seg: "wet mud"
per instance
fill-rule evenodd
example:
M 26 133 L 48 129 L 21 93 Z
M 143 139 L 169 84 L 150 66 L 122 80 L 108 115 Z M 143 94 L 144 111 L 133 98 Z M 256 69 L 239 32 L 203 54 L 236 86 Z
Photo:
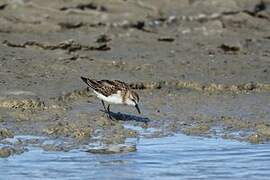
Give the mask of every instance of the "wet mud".
M 231 0 L 227 1 L 213 0 L 199 1 L 195 0 L 173 1 L 54 1 L 4 1 L 0 3 L 0 145 L 0 158 L 25 152 L 25 144 L 34 144 L 48 151 L 66 151 L 82 146 L 87 143 L 100 143 L 103 147 L 87 149 L 88 153 L 122 153 L 136 151 L 136 146 L 124 144 L 127 139 L 145 137 L 150 138 L 166 136 L 176 133 L 208 137 L 219 137 L 254 143 L 267 143 L 270 139 L 270 33 L 270 1 Z M 125 81 L 140 94 L 142 115 L 138 115 L 133 107 L 112 105 L 113 119 L 109 119 L 100 102 L 80 79 L 80 75 L 98 79 L 119 79 Z M 45 143 L 37 138 L 35 142 L 24 140 L 8 143 L 7 139 L 20 135 L 40 136 L 53 139 L 54 143 Z M 145 134 L 140 130 L 156 129 L 150 133 Z

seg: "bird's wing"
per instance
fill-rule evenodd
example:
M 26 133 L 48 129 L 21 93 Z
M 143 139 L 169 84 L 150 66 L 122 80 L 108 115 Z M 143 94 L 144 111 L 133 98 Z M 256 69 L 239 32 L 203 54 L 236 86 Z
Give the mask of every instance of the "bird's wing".
M 123 82 L 116 80 L 110 81 L 112 80 L 101 80 L 97 82 L 100 84 L 100 91 L 103 95 L 108 96 L 112 94 L 117 94 L 118 91 L 125 91 L 127 90 L 129 86 Z
M 129 86 L 125 83 L 121 81 L 117 80 L 112 80 L 114 81 L 108 80 L 97 80 L 81 77 L 84 82 L 88 85 L 94 90 L 102 94 L 107 97 L 112 94 L 117 94 L 117 93 L 119 90 L 122 91 L 124 90 L 125 92 L 128 88 L 129 90 Z

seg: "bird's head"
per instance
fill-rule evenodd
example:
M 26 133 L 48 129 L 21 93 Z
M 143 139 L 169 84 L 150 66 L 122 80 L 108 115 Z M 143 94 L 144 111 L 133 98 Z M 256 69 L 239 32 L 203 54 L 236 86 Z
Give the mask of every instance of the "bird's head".
M 130 91 L 129 98 L 128 96 L 127 104 L 130 105 L 134 106 L 137 110 L 140 115 L 141 112 L 138 105 L 139 101 L 139 95 L 134 91 Z

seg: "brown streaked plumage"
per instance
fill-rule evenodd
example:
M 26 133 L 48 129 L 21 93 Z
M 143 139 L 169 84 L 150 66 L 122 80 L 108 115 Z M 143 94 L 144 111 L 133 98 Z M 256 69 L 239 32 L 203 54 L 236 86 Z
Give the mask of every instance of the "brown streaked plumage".
M 140 110 L 138 106 L 139 99 L 139 95 L 133 90 L 125 83 L 121 81 L 117 80 L 98 80 L 81 77 L 81 78 L 88 86 L 92 88 L 93 92 L 97 95 L 97 97 L 101 99 L 104 108 L 109 114 L 109 115 L 111 119 L 110 112 L 110 103 L 115 104 L 120 104 L 131 105 L 135 106 L 140 114 Z M 105 106 L 104 101 L 108 102 L 109 104 L 107 108 L 107 110 Z

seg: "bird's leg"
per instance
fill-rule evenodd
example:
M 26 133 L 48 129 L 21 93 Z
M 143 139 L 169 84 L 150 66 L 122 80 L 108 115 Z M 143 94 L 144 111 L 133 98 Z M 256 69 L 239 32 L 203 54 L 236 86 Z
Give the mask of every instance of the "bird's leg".
M 110 104 L 108 104 L 107 111 L 110 119 L 112 119 L 111 113 L 110 110 Z
M 103 100 L 101 100 L 102 104 L 106 113 L 107 110 L 105 104 Z
M 107 112 L 110 119 L 112 119 L 110 112 L 110 105 L 109 103 L 107 109 L 103 100 L 101 100 L 103 106 L 106 114 L 106 112 Z

